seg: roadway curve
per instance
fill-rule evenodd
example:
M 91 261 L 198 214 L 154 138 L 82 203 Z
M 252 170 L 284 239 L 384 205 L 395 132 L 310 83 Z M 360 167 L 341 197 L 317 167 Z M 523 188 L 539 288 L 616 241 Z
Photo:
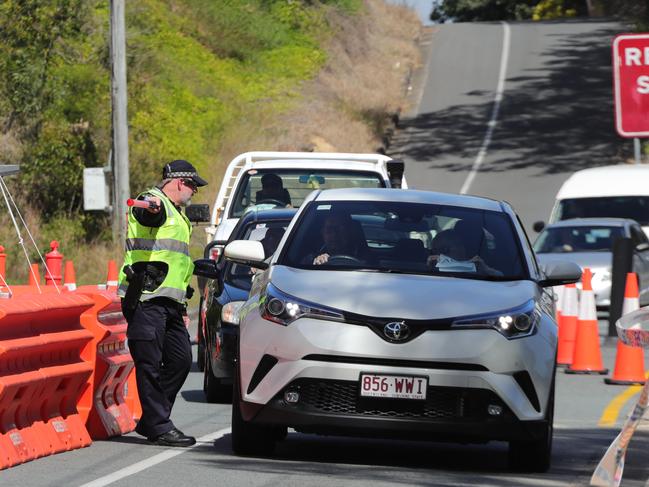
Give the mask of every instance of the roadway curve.
M 617 136 L 614 126 L 612 92 L 611 44 L 613 37 L 624 29 L 620 24 L 603 21 L 561 21 L 563 22 L 454 24 L 433 27 L 425 68 L 421 71 L 415 91 L 413 111 L 396 138 L 391 153 L 406 159 L 406 176 L 415 188 L 452 192 L 462 192 L 506 200 L 513 205 L 529 231 L 534 221 L 548 218 L 556 191 L 572 171 L 598 165 L 619 163 L 631 151 L 631 143 Z M 496 115 L 494 109 L 499 86 L 502 96 Z M 479 159 L 480 150 L 487 148 L 484 157 Z M 488 144 L 484 141 L 489 130 L 491 138 Z

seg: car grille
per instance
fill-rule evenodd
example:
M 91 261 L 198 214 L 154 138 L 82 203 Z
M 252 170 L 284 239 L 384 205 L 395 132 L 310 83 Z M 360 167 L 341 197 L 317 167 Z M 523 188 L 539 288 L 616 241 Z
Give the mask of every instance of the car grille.
M 284 389 L 297 390 L 300 394 L 298 408 L 306 412 L 339 415 L 352 415 L 395 418 L 414 418 L 436 420 L 457 418 L 474 419 L 487 418 L 487 404 L 498 404 L 506 408 L 494 393 L 488 390 L 445 387 L 428 387 L 426 401 L 394 399 L 360 398 L 358 382 L 304 379 L 300 379 L 292 383 Z M 284 394 L 283 390 L 275 399 L 280 401 Z

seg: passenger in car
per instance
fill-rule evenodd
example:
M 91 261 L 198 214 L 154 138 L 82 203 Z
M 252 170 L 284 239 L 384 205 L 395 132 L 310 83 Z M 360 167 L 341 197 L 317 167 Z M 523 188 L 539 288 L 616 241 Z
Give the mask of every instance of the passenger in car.
M 316 256 L 312 261 L 312 265 L 321 265 L 329 262 L 330 258 L 334 256 L 338 257 L 343 256 L 349 261 L 357 260 L 362 261 L 366 261 L 369 257 L 369 252 L 364 234 L 360 223 L 355 221 L 347 215 L 342 215 L 338 214 L 327 217 L 322 228 L 321 232 L 323 243 Z
M 456 269 L 461 272 L 474 272 L 494 276 L 503 276 L 502 272 L 489 266 L 478 254 L 471 252 L 467 247 L 474 247 L 465 243 L 460 232 L 454 228 L 443 231 L 437 234 L 432 243 L 432 253 L 428 258 L 428 265 L 439 270 L 447 269 L 447 271 L 453 271 Z M 472 262 L 473 267 L 469 266 Z M 451 265 L 454 262 L 455 266 Z
M 266 173 L 261 178 L 262 189 L 256 192 L 256 198 L 255 203 L 258 204 L 267 201 L 275 201 L 284 203 L 287 206 L 291 206 L 291 200 L 290 193 L 283 186 L 282 178 L 276 174 L 272 173 Z

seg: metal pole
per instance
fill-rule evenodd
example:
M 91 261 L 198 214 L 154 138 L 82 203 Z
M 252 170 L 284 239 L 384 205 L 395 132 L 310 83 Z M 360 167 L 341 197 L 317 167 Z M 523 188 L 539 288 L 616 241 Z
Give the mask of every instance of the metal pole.
M 112 80 L 112 113 L 113 135 L 113 164 L 114 168 L 113 175 L 114 180 L 113 191 L 114 208 L 113 219 L 113 236 L 121 242 L 125 240 L 126 224 L 127 200 L 130 196 L 127 111 L 126 49 L 125 40 L 125 0 L 110 0 L 111 38 Z
M 634 138 L 634 149 L 635 163 L 640 165 L 641 161 L 641 146 L 640 139 L 638 138 Z

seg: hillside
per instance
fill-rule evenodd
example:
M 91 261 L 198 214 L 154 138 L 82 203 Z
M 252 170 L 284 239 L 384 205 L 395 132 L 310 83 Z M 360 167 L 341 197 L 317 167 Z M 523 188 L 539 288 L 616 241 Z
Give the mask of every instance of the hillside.
M 372 151 L 381 145 L 382 128 L 404 102 L 404 81 L 417 61 L 415 43 L 420 26 L 413 14 L 398 7 L 388 7 L 380 0 L 219 0 L 144 0 L 126 3 L 131 184 L 133 194 L 157 181 L 161 163 L 176 158 L 187 158 L 209 177 L 210 187 L 201 197 L 211 204 L 224 166 L 234 154 L 247 150 L 317 150 Z M 50 238 L 60 240 L 64 255 L 75 260 L 79 282 L 99 282 L 105 277 L 104 261 L 110 257 L 120 259 L 120 246 L 110 243 L 110 222 L 106 215 L 82 212 L 82 168 L 105 165 L 110 151 L 110 58 L 108 50 L 108 2 L 96 0 L 8 0 L 0 4 L 0 154 L 3 163 L 22 164 L 22 174 L 7 180 L 42 251 L 47 249 Z M 0 241 L 7 248 L 9 279 L 24 280 L 27 272 L 5 211 Z

